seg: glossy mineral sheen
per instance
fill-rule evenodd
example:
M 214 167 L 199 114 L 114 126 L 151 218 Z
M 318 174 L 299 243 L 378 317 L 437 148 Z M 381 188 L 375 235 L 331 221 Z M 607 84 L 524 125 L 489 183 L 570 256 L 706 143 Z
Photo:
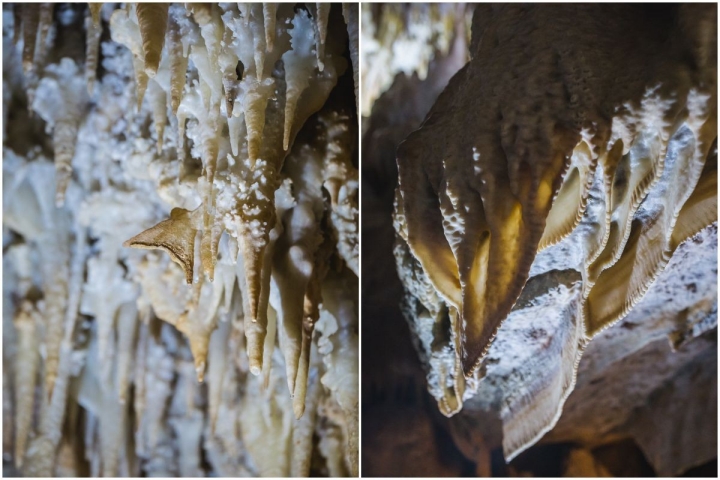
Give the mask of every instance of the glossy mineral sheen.
M 430 389 L 444 414 L 454 415 L 483 388 L 482 380 L 494 363 L 483 363 L 495 337 L 515 329 L 518 334 L 524 321 L 549 322 L 542 330 L 554 332 L 545 345 L 555 367 L 535 383 L 530 375 L 517 381 L 527 389 L 501 393 L 507 397 L 500 408 L 505 456 L 509 460 L 537 441 L 558 422 L 563 405 L 575 384 L 578 361 L 588 341 L 630 313 L 671 259 L 678 246 L 717 221 L 716 190 L 717 85 L 714 7 L 683 5 L 658 11 L 650 17 L 638 6 L 533 6 L 481 5 L 474 10 L 469 62 L 452 78 L 421 125 L 397 149 L 399 180 L 395 201 L 396 255 L 399 274 L 406 288 L 406 314 L 420 340 L 421 354 L 430 365 Z M 530 347 L 508 333 L 502 347 L 510 362 Z M 532 280 L 551 273 L 543 284 Z

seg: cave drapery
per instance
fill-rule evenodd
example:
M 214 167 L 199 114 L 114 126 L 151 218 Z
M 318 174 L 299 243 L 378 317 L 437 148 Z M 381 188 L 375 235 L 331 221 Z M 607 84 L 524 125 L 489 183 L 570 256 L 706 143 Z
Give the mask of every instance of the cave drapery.
M 362 55 L 363 165 L 363 183 L 392 173 L 380 163 L 397 146 L 398 185 L 394 201 L 395 259 L 404 290 L 403 310 L 427 376 L 427 388 L 451 423 L 454 440 L 470 459 L 480 444 L 501 444 L 508 461 L 539 441 L 577 441 L 591 447 L 624 435 L 634 438 L 659 474 L 676 474 L 713 458 L 714 440 L 705 448 L 689 447 L 670 456 L 668 443 L 652 441 L 626 413 L 643 407 L 647 413 L 645 427 L 657 408 L 648 397 L 682 382 L 682 372 L 708 363 L 717 326 L 715 264 L 687 261 L 680 279 L 674 258 L 712 258 L 717 255 L 716 166 L 716 6 L 476 5 L 472 17 L 472 36 L 463 61 L 444 45 L 443 37 L 464 41 L 463 17 L 435 6 L 386 6 L 363 9 L 363 43 L 374 47 Z M 628 379 L 636 379 L 662 351 L 666 368 L 645 375 L 643 387 L 617 405 L 602 398 L 617 398 L 634 385 L 615 369 L 628 368 Z M 375 59 L 393 58 L 394 42 L 413 44 L 415 55 L 390 69 L 374 68 Z M 697 422 L 717 395 L 711 386 L 707 406 L 693 416 L 672 418 L 659 438 L 678 426 L 675 421 Z M 445 70 L 452 76 L 441 93 L 434 86 Z M 415 27 L 418 18 L 436 18 L 428 29 Z M 582 415 L 595 415 L 599 421 L 582 426 Z M 423 111 L 424 95 L 438 99 Z M 712 438 L 713 421 L 700 437 Z M 593 381 L 607 386 L 605 392 L 596 390 Z M 631 337 L 616 333 L 635 330 Z

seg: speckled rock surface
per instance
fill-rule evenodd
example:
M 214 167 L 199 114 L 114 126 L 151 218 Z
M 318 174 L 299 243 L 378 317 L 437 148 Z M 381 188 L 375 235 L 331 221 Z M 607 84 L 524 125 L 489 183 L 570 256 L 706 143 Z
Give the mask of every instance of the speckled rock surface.
M 578 364 L 589 341 L 628 315 L 666 315 L 658 305 L 638 306 L 684 240 L 718 219 L 714 205 L 716 110 L 713 93 L 700 94 L 717 79 L 712 67 L 700 61 L 695 71 L 684 52 L 693 35 L 686 26 L 713 31 L 699 16 L 702 10 L 683 7 L 655 10 L 621 6 L 611 12 L 593 7 L 497 7 L 475 10 L 470 62 L 454 75 L 422 123 L 397 149 L 399 181 L 395 199 L 394 225 L 398 235 L 394 251 L 399 275 L 405 287 L 404 310 L 428 373 L 428 388 L 445 416 L 455 415 L 472 402 L 473 408 L 495 411 L 502 421 L 502 445 L 508 461 L 538 441 L 555 426 L 576 383 Z M 648 35 L 620 53 L 617 42 L 629 32 L 618 26 L 640 12 L 659 14 L 657 22 L 636 24 Z M 675 344 L 692 332 L 710 328 L 708 321 L 691 315 L 690 323 L 672 331 Z M 622 75 L 611 80 L 602 64 L 617 56 Z M 583 35 L 571 47 L 562 40 L 560 24 Z M 657 325 L 651 320 L 639 335 L 646 342 L 657 337 Z M 617 21 L 611 32 L 598 26 L 602 15 L 612 15 Z M 686 309 L 699 301 L 695 296 L 674 296 Z M 620 348 L 641 349 L 630 340 L 618 339 Z M 668 26 L 667 39 L 657 31 L 660 22 Z M 664 56 L 656 52 L 661 44 L 668 50 Z M 566 167 L 556 169 L 558 158 Z M 554 89 L 565 88 L 565 96 Z
M 579 444 L 581 449 L 614 448 L 624 442 L 635 444 L 657 475 L 676 475 L 716 458 L 716 365 L 707 362 L 716 357 L 717 307 L 717 226 L 711 220 L 698 227 L 702 230 L 660 260 L 653 283 L 625 317 L 588 341 L 582 320 L 584 270 L 583 239 L 605 216 L 603 175 L 597 175 L 589 187 L 586 212 L 573 234 L 537 254 L 522 292 L 498 333 L 477 373 L 466 379 L 456 371 L 456 342 L 446 308 L 406 244 L 396 242 L 394 250 L 398 272 L 407 294 L 401 305 L 410 327 L 413 343 L 426 373 L 427 389 L 442 413 L 452 415 L 447 424 L 456 447 L 482 471 L 491 454 L 511 459 L 527 449 L 527 455 L 555 445 Z M 387 178 L 396 171 L 391 159 L 399 142 L 391 133 L 402 130 L 427 98 L 416 83 L 396 80 L 390 90 L 377 101 L 363 140 L 363 178 L 371 180 L 372 195 L 364 194 L 364 217 L 377 232 L 387 229 L 387 200 L 396 184 Z M 364 275 L 363 295 L 373 295 L 362 321 L 379 327 L 362 331 L 366 342 L 382 336 L 381 344 L 393 350 L 392 362 L 379 362 L 379 354 L 363 362 L 363 381 L 371 377 L 388 391 L 395 377 L 386 373 L 407 365 L 405 343 L 384 338 L 391 332 L 399 336 L 407 330 L 391 327 L 397 320 L 397 311 L 387 307 L 397 292 L 396 282 L 384 273 L 385 262 L 378 262 L 369 282 Z M 682 128 L 670 142 L 664 167 L 629 217 L 639 226 L 669 225 L 667 212 L 675 209 L 666 198 L 684 191 L 676 176 L 683 172 L 681 151 L 692 143 Z M 363 247 L 363 259 L 387 259 L 387 243 L 365 243 Z M 402 441 L 400 432 L 373 438 L 390 448 Z M 439 136 L 428 140 L 439 150 L 455 136 Z M 466 124 L 458 120 L 450 123 L 455 135 L 461 135 Z M 395 229 L 403 236 L 403 214 L 396 216 Z M 429 66 L 428 79 L 432 77 L 443 64 Z M 474 26 L 487 28 L 476 12 Z M 394 430 L 384 424 L 383 433 Z M 421 447 L 407 444 L 408 451 Z M 694 439 L 686 432 L 697 432 Z

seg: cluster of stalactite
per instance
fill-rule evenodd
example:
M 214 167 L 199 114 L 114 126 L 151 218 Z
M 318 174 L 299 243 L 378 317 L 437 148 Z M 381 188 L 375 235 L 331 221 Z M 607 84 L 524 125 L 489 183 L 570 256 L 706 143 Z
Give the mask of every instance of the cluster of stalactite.
M 420 80 L 425 79 L 432 61 L 447 55 L 451 48 L 454 35 L 467 35 L 469 43 L 470 24 L 474 5 L 448 4 L 381 4 L 364 3 L 362 7 L 363 27 L 362 31 L 363 47 L 361 54 L 362 75 L 361 80 L 363 94 L 362 99 L 361 114 L 366 117 L 370 115 L 372 106 L 377 98 L 389 88 L 398 72 L 408 76 L 417 75 Z
M 577 275 L 578 286 L 562 290 L 558 306 L 578 332 L 559 335 L 569 343 L 554 351 L 561 366 L 539 390 L 518 392 L 517 401 L 503 410 L 505 456 L 509 459 L 534 443 L 556 423 L 565 400 L 573 389 L 578 362 L 587 342 L 628 314 L 652 285 L 680 244 L 717 220 L 717 89 L 716 11 L 714 6 L 674 6 L 657 10 L 652 18 L 643 16 L 641 6 L 488 6 L 475 7 L 469 61 L 452 79 L 426 117 L 422 127 L 409 136 L 396 152 L 399 176 L 394 219 L 398 238 L 395 250 L 399 274 L 406 288 L 405 310 L 431 372 L 430 387 L 444 415 L 455 415 L 476 392 L 486 370 L 483 360 L 503 322 L 520 321 L 534 307 L 534 315 L 557 314 L 533 297 L 531 277 L 554 271 Z M 516 341 L 510 347 L 523 349 Z
M 358 402 L 357 368 L 358 180 L 356 154 L 357 108 L 352 65 L 357 65 L 358 5 L 305 4 L 92 4 L 7 4 L 3 11 L 4 218 L 3 225 L 4 451 L 23 475 L 123 475 L 200 476 L 357 474 Z

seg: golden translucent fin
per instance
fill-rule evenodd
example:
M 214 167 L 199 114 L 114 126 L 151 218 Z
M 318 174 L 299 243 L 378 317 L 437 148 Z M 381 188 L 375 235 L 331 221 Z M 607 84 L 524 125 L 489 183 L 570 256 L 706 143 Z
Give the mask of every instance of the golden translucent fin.
M 185 273 L 187 284 L 192 283 L 193 279 L 195 237 L 198 229 L 198 223 L 194 214 L 200 210 L 190 211 L 180 208 L 174 208 L 171 212 L 169 219 L 165 220 L 145 231 L 126 241 L 123 245 L 127 247 L 145 249 L 159 249 L 168 253 L 173 261 L 182 267 Z
M 148 86 L 149 78 L 145 70 L 144 63 L 140 58 L 136 57 L 133 60 L 133 65 L 135 73 L 136 81 L 137 109 L 139 112 L 142 106 L 146 90 Z
M 697 131 L 693 132 L 687 127 L 683 127 L 674 138 L 673 149 L 667 153 L 675 159 L 666 169 L 657 187 L 650 192 L 642 207 L 638 211 L 638 217 L 633 220 L 629 237 L 618 261 L 601 273 L 589 294 L 584 309 L 585 322 L 588 335 L 593 336 L 623 317 L 643 296 L 670 259 L 673 251 L 672 238 L 677 218 L 701 176 L 708 150 L 707 141 L 703 142 Z M 699 199 L 707 195 L 706 186 L 702 184 L 698 195 Z M 690 222 L 684 221 L 681 225 L 683 230 Z M 704 213 L 699 203 L 697 213 Z M 713 119 L 708 124 L 714 125 Z
M 581 141 L 575 148 L 573 152 L 571 162 L 560 189 L 554 201 L 546 222 L 546 226 L 538 248 L 540 250 L 557 243 L 570 234 L 579 223 L 585 210 L 590 189 L 595 171 L 596 163 L 589 146 L 585 141 Z
M 399 225 L 407 227 L 399 232 L 406 242 L 441 296 L 452 305 L 459 306 L 461 302 L 459 275 L 455 259 L 442 229 L 442 218 L 439 211 L 437 198 L 434 198 L 426 177 L 418 170 L 410 170 L 405 174 L 405 163 L 401 159 L 407 156 L 414 156 L 408 143 L 402 143 L 398 151 L 398 165 L 400 173 L 400 183 L 396 191 L 395 208 L 395 216 Z M 423 212 L 410 233 L 409 224 L 407 220 L 408 208 L 410 215 Z
M 443 415 L 450 417 L 462 410 L 463 404 L 463 396 L 465 389 L 465 379 L 462 361 L 459 353 L 462 349 L 460 338 L 458 335 L 453 335 L 454 347 L 456 354 L 452 372 L 447 372 L 444 364 L 441 369 L 439 382 L 443 389 L 443 394 L 438 402 L 438 406 Z M 458 311 L 451 306 L 448 313 L 450 317 L 451 325 L 451 329 L 455 332 L 459 332 L 460 328 L 457 324 L 459 318 Z M 448 381 L 448 376 L 452 378 L 451 382 Z M 448 387 L 449 382 L 452 385 Z
M 587 271 L 592 263 L 602 252 L 608 240 L 612 219 L 612 212 L 610 203 L 613 181 L 618 164 L 622 158 L 623 144 L 623 140 L 617 140 L 608 151 L 600 156 L 598 163 L 600 170 L 597 174 L 602 175 L 602 211 L 601 218 L 596 218 L 598 222 L 591 235 L 585 237 L 584 247 L 586 258 L 583 266 L 585 273 L 585 277 L 587 277 Z
M 443 118 L 431 111 L 425 125 L 409 137 L 398 150 L 398 161 L 403 208 L 407 223 L 408 243 L 436 288 L 459 312 L 457 335 L 461 338 L 461 358 L 465 377 L 472 374 L 485 354 L 502 321 L 506 317 L 521 291 L 538 248 L 554 193 L 560 182 L 566 159 L 579 138 L 556 129 L 555 146 L 532 152 L 533 159 L 508 158 L 496 133 L 478 134 L 471 143 L 466 140 L 444 143 L 442 148 L 429 145 L 424 139 L 430 137 L 436 125 L 453 121 L 451 115 Z M 452 81 L 462 81 L 462 74 L 458 74 Z M 457 297 L 457 286 L 461 288 L 461 298 Z M 570 151 L 556 150 L 560 146 Z
M 718 219 L 717 204 L 717 154 L 716 147 L 712 147 L 700 179 L 692 194 L 679 213 L 671 239 L 671 248 L 674 252 L 678 245 L 705 227 Z
M 630 233 L 630 226 L 634 214 L 649 190 L 654 184 L 662 173 L 667 143 L 662 132 L 654 132 L 647 134 L 641 134 L 627 154 L 623 156 L 616 168 L 609 198 L 611 221 L 607 242 L 602 252 L 589 268 L 589 277 L 591 282 L 595 280 L 602 271 L 615 263 L 621 254 Z

